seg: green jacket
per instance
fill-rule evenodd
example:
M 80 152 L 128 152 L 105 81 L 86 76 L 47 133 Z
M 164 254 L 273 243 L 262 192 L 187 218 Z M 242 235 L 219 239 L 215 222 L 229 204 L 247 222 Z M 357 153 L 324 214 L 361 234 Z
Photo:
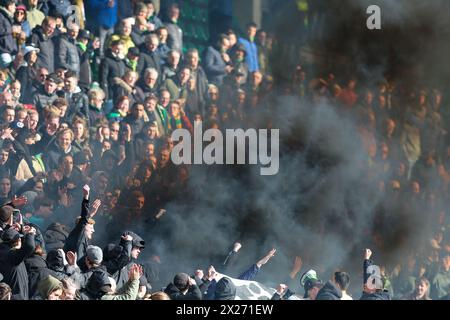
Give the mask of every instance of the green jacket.
M 135 280 L 130 280 L 115 294 L 106 294 L 102 296 L 101 300 L 136 300 L 137 298 L 139 287 L 139 279 Z

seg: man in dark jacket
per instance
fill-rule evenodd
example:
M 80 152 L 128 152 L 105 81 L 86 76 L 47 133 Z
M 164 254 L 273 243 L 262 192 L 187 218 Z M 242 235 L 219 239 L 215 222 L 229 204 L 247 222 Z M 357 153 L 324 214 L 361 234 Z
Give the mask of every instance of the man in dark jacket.
M 364 282 L 363 293 L 360 300 L 392 300 L 388 291 L 383 289 L 383 284 L 381 278 L 380 270 L 378 266 L 373 265 L 373 263 L 370 259 L 372 252 L 370 249 L 364 249 L 364 255 L 363 270 Z
M 316 300 L 341 300 L 342 296 L 342 292 L 341 291 L 333 281 L 328 281 L 319 291 L 316 297 Z
M 43 159 L 45 166 L 48 170 L 58 169 L 59 165 L 60 158 L 65 155 L 69 154 L 73 156 L 75 152 L 72 147 L 73 133 L 71 129 L 65 129 L 58 132 L 55 140 L 49 144 L 48 148 L 45 150 Z
M 197 93 L 198 101 L 198 110 L 204 118 L 206 111 L 206 105 L 208 98 L 208 79 L 204 70 L 199 63 L 199 59 L 200 59 L 198 50 L 194 48 L 187 50 L 186 57 L 186 65 L 190 67 L 191 71 L 191 77 L 195 80 L 196 86 L 195 84 L 195 89 Z
M 94 232 L 94 224 L 95 222 L 92 218 L 93 214 L 89 218 L 89 201 L 90 189 L 88 185 L 83 186 L 83 197 L 81 211 L 81 215 L 78 219 L 77 223 L 75 227 L 70 233 L 68 237 L 64 246 L 64 251 L 66 252 L 71 251 L 76 253 L 79 260 L 77 264 L 81 267 L 84 263 L 83 259 L 85 258 L 87 251 L 88 246 Z M 94 214 L 97 212 L 95 210 Z
M 56 21 L 54 17 L 47 16 L 42 23 L 42 27 L 36 27 L 33 31 L 30 42 L 40 49 L 38 56 L 37 64 L 39 67 L 43 67 L 47 69 L 50 74 L 55 70 L 55 39 L 54 35 L 56 26 Z
M 111 48 L 106 51 L 105 57 L 102 61 L 100 68 L 99 79 L 101 88 L 104 90 L 106 100 L 112 99 L 112 94 L 110 86 L 113 82 L 114 78 L 120 78 L 124 75 L 126 71 L 126 67 L 123 54 L 124 50 L 124 44 L 122 40 L 116 40 L 111 43 Z
M 175 77 L 167 79 L 164 84 L 163 87 L 167 89 L 170 93 L 172 100 L 182 99 L 186 100 L 188 91 L 187 90 L 187 85 L 191 75 L 191 71 L 189 67 L 185 66 L 180 69 Z
M 129 280 L 129 270 L 136 263 L 141 251 L 145 248 L 145 241 L 140 236 L 133 232 L 129 231 L 125 231 L 118 246 L 114 246 L 109 245 L 106 249 L 108 249 L 105 253 L 105 260 L 104 264 L 107 268 L 108 271 L 116 281 L 118 289 L 122 288 Z M 107 253 L 109 257 L 106 257 Z
M 146 36 L 145 43 L 145 47 L 141 49 L 137 69 L 137 73 L 138 71 L 140 77 L 144 77 L 144 73 L 147 68 L 153 68 L 157 70 L 158 74 L 161 74 L 161 66 L 160 57 L 158 51 L 159 39 L 156 34 L 151 34 Z
M 78 81 L 77 74 L 73 71 L 68 71 L 65 75 L 64 97 L 68 103 L 67 117 L 67 121 L 72 122 L 75 116 L 83 118 L 88 122 L 88 109 L 89 103 L 87 95 L 84 93 L 78 85 Z
M 77 46 L 77 39 L 80 27 L 77 24 L 73 23 L 68 26 L 67 33 L 59 36 L 57 55 L 57 60 L 56 67 L 63 67 L 68 70 L 76 72 L 77 77 L 80 71 L 80 59 Z
M 51 105 L 58 97 L 56 93 L 57 87 L 62 81 L 57 75 L 53 73 L 47 76 L 43 86 L 37 91 L 32 95 L 32 104 L 35 105 L 37 110 L 42 117 L 43 110 L 47 105 Z
M 179 273 L 174 277 L 173 282 L 168 285 L 164 291 L 164 292 L 168 294 L 172 300 L 202 300 L 202 294 L 194 279 L 190 278 L 188 274 L 184 273 Z
M 164 22 L 169 34 L 168 40 L 168 44 L 171 49 L 176 51 L 182 52 L 183 48 L 183 33 L 182 29 L 178 26 L 178 21 L 180 14 L 180 9 L 177 3 L 172 3 L 168 9 L 167 14 L 167 18 L 165 22 Z
M 7 65 L 13 61 L 13 57 L 17 52 L 17 43 L 13 36 L 13 32 L 18 33 L 18 27 L 13 25 L 13 17 L 15 6 L 15 0 L 1 0 L 0 3 L 0 54 L 1 52 L 0 60 L 0 64 L 2 68 L 7 67 Z
M 210 82 L 218 86 L 221 86 L 225 77 L 232 71 L 231 60 L 227 53 L 226 53 L 230 45 L 229 38 L 223 34 L 219 36 L 219 39 L 216 47 L 210 46 L 205 50 L 204 58 L 204 62 L 203 66 L 206 73 Z
M 79 80 L 79 84 L 82 89 L 86 92 L 89 88 L 92 82 L 92 78 L 91 61 L 94 57 L 95 53 L 93 45 L 90 41 L 91 37 L 91 33 L 87 30 L 80 30 L 78 37 L 77 48 L 80 60 Z
M 35 247 L 34 237 L 37 231 L 32 227 L 28 226 L 24 227 L 25 237 L 22 244 L 22 235 L 13 228 L 9 228 L 4 231 L 1 238 L 2 242 L 0 245 L 0 272 L 4 277 L 4 282 L 8 284 L 12 289 L 13 299 L 24 300 L 29 299 L 28 274 L 25 265 L 24 260 L 33 254 Z

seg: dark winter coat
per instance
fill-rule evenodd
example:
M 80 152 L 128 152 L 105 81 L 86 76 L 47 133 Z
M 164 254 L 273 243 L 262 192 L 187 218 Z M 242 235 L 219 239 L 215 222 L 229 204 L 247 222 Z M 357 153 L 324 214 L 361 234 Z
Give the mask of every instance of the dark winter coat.
M 81 207 L 81 217 L 74 229 L 70 233 L 68 237 L 64 246 L 64 251 L 66 252 L 71 251 L 77 253 L 77 257 L 79 258 L 79 262 L 86 254 L 86 252 L 89 242 L 85 234 L 85 226 L 87 225 L 88 221 L 89 200 L 83 199 Z
M 106 100 L 113 98 L 109 95 L 112 94 L 110 86 L 113 82 L 113 78 L 121 78 L 125 74 L 126 70 L 126 65 L 123 59 L 114 56 L 110 48 L 106 53 L 105 57 L 102 61 L 100 67 L 99 78 L 101 87 L 104 91 L 106 95 Z
M 18 49 L 16 40 L 13 37 L 12 32 L 13 18 L 6 12 L 4 8 L 0 8 L 0 53 L 8 53 L 11 55 L 15 55 Z
M 329 281 L 320 289 L 320 290 L 317 295 L 316 300 L 340 300 L 342 296 L 342 292 L 336 285 Z
M 214 47 L 210 46 L 206 50 L 204 55 L 203 66 L 210 83 L 212 83 L 218 86 L 222 85 L 224 79 L 227 74 L 226 68 L 226 64 L 222 57 L 221 53 Z
M 73 148 L 71 148 L 69 152 L 66 153 L 65 151 L 60 148 L 56 141 L 57 140 L 53 140 L 43 154 L 43 159 L 45 166 L 46 170 L 51 171 L 49 170 L 57 169 L 58 167 L 58 162 L 60 157 L 67 154 L 71 154 L 73 157 Z
M 38 58 L 37 62 L 38 66 L 46 68 L 50 72 L 48 73 L 53 73 L 55 69 L 55 48 L 56 50 L 55 39 L 56 37 L 53 35 L 48 37 L 43 34 L 42 26 L 39 26 L 32 30 L 34 31 L 32 32 L 30 43 L 33 43 L 36 47 L 40 48 L 40 52 L 38 54 Z
M 50 94 L 46 92 L 43 86 L 38 90 L 38 91 L 33 94 L 32 99 L 32 103 L 40 114 L 41 117 L 42 115 L 43 110 L 47 105 L 51 105 L 58 97 L 56 93 Z
M 68 103 L 68 108 L 66 114 L 67 121 L 71 124 L 75 116 L 83 118 L 88 121 L 88 107 L 89 103 L 88 98 L 86 94 L 82 92 L 80 88 L 77 88 L 76 92 L 72 93 L 65 93 L 65 98 Z
M 19 249 L 13 249 L 8 243 L 0 243 L 0 272 L 4 277 L 3 282 L 7 283 L 11 287 L 13 296 L 14 298 L 28 300 L 29 298 L 29 284 L 28 275 L 24 261 L 24 260 L 32 255 L 35 249 L 34 235 L 28 233 L 23 240 L 22 247 Z
M 171 22 L 165 22 L 165 25 L 168 31 L 168 41 L 167 43 L 169 47 L 173 50 L 177 50 L 179 52 L 183 52 L 183 33 L 182 29 L 178 26 L 178 24 Z
M 66 228 L 66 226 L 59 223 L 52 223 L 51 226 L 50 224 L 44 234 L 44 237 L 46 245 L 46 251 L 48 252 L 55 249 L 61 249 L 63 248 L 67 238 L 69 234 L 69 232 Z
M 194 285 L 190 286 L 186 294 L 184 294 L 172 283 L 171 283 L 165 288 L 164 292 L 169 295 L 172 300 L 202 300 L 202 294 L 198 286 Z
M 148 68 L 155 68 L 158 72 L 158 74 L 161 74 L 161 64 L 160 57 L 157 51 L 151 52 L 146 48 L 141 48 L 141 52 L 140 54 L 137 68 L 137 72 L 138 72 L 140 77 L 144 77 L 145 70 Z
M 30 298 L 36 295 L 38 287 L 39 282 L 43 279 L 49 275 L 49 270 L 46 263 L 45 259 L 41 256 L 36 254 L 34 254 L 25 260 L 25 264 L 28 275 L 29 287 L 29 296 Z
M 62 34 L 59 38 L 58 44 L 57 57 L 57 62 L 55 67 L 63 67 L 69 70 L 75 71 L 79 76 L 80 72 L 80 57 L 78 52 L 78 48 L 75 39 L 73 39 L 66 34 Z
M 21 95 L 20 102 L 27 103 L 32 103 L 31 94 L 35 89 L 33 85 L 33 80 L 36 76 L 37 70 L 35 66 L 22 65 L 17 71 L 16 74 L 16 80 L 18 80 L 21 84 Z

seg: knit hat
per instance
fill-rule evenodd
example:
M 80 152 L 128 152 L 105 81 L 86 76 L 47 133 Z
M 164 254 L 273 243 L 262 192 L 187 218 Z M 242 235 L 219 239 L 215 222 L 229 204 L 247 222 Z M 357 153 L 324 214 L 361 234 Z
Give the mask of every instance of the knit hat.
M 178 273 L 174 278 L 173 280 L 173 284 L 180 290 L 185 290 L 189 285 L 189 275 L 185 273 Z
M 15 242 L 20 238 L 24 236 L 20 234 L 20 233 L 13 228 L 11 228 L 11 227 L 3 231 L 1 238 L 4 243 L 8 243 L 10 244 Z
M 87 247 L 86 254 L 86 255 L 89 261 L 96 264 L 101 264 L 103 259 L 103 252 L 101 248 L 97 246 L 90 245 Z
M 236 295 L 236 287 L 230 278 L 224 277 L 220 279 L 216 285 L 215 291 L 215 295 L 214 300 L 234 300 Z
M 59 289 L 63 289 L 62 282 L 60 281 L 56 278 L 50 275 L 49 276 L 41 280 L 38 284 L 38 291 L 40 295 L 43 299 L 47 299 L 50 294 L 55 291 Z

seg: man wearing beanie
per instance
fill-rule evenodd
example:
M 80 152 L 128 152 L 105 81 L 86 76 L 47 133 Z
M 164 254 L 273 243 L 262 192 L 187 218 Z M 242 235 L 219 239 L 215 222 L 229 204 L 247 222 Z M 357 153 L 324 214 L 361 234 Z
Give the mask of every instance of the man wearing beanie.
M 202 300 L 202 294 L 194 279 L 190 278 L 188 274 L 184 273 L 179 273 L 174 277 L 173 282 L 168 285 L 164 292 L 168 294 L 172 300 Z

